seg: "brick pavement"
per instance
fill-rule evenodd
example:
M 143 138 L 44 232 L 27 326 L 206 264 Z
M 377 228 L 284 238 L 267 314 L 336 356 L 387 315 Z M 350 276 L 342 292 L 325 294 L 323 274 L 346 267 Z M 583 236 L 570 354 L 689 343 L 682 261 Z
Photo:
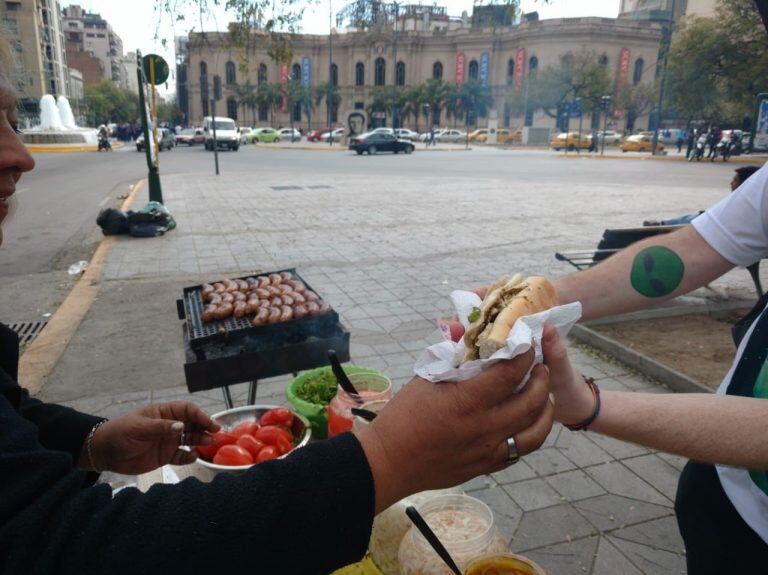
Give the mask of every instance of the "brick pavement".
M 393 176 L 384 193 L 364 188 L 360 181 L 340 176 L 328 186 L 319 186 L 308 177 L 253 181 L 245 174 L 232 174 L 218 178 L 183 175 L 163 178 L 166 203 L 181 224 L 164 238 L 138 240 L 121 237 L 107 259 L 103 288 L 129 291 L 135 282 L 156 278 L 193 277 L 209 280 L 236 274 L 294 266 L 333 304 L 352 333 L 351 357 L 357 363 L 387 371 L 398 388 L 411 377 L 413 361 L 427 344 L 435 341 L 434 318 L 451 312 L 447 295 L 453 288 L 493 280 L 500 272 L 521 270 L 555 277 L 569 271 L 551 257 L 562 246 L 594 243 L 594 230 L 584 223 L 601 219 L 586 203 L 571 206 L 571 217 L 550 226 L 553 215 L 566 199 L 565 192 L 531 186 L 510 200 L 510 187 L 501 181 L 453 181 L 449 188 L 437 178 L 425 178 L 416 183 Z M 503 472 L 471 481 L 465 489 L 490 504 L 512 549 L 537 559 L 551 575 L 579 573 L 599 574 L 682 573 L 685 569 L 683 546 L 674 521 L 673 502 L 677 477 L 683 460 L 594 434 L 571 433 L 557 425 L 543 449 Z M 189 398 L 181 376 L 168 387 L 117 395 L 92 396 L 68 402 L 77 408 L 113 417 L 150 401 Z M 573 360 L 583 372 L 596 378 L 603 388 L 664 393 L 668 390 L 586 350 L 572 346 Z M 638 200 L 628 189 L 609 192 L 618 207 L 610 213 L 616 222 L 629 221 Z M 257 398 L 263 402 L 283 403 L 287 377 L 260 382 Z M 211 412 L 224 408 L 219 390 L 197 393 L 191 398 Z M 727 283 L 728 290 L 749 289 L 748 280 L 735 275 Z M 684 202 L 702 191 L 681 187 L 673 202 Z M 244 400 L 245 389 L 241 384 L 234 389 L 235 400 Z M 477 209 L 479 196 L 494 209 Z M 587 193 L 576 183 L 567 194 Z M 419 193 L 438 186 L 440 194 Z M 135 363 L 135 349 L 125 351 Z M 273 189 L 290 184 L 294 189 Z

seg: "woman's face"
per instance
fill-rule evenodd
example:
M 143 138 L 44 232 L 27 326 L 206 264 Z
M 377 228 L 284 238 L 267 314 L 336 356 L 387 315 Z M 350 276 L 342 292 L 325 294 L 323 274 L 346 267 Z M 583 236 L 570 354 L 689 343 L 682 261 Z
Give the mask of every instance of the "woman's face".
M 23 172 L 29 171 L 34 168 L 35 162 L 21 141 L 17 133 L 16 118 L 16 97 L 12 90 L 0 81 L 0 244 L 2 244 L 3 236 L 2 226 L 9 214 L 9 198 L 15 193 L 16 185 Z

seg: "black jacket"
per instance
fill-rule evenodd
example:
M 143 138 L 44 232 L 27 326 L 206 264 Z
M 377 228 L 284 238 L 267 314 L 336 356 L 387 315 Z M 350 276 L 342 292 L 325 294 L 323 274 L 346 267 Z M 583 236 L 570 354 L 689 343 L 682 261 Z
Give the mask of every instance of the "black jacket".
M 352 433 L 304 447 L 286 459 L 261 463 L 242 476 L 221 475 L 207 485 L 193 478 L 176 485 L 154 485 L 145 495 L 134 489 L 124 489 L 113 500 L 109 485 L 92 485 L 95 477 L 75 468 L 87 434 L 99 418 L 30 398 L 17 384 L 18 341 L 14 333 L 0 323 L 0 573 L 70 574 L 204 573 L 325 574 L 364 556 L 374 515 L 374 483 L 364 452 Z

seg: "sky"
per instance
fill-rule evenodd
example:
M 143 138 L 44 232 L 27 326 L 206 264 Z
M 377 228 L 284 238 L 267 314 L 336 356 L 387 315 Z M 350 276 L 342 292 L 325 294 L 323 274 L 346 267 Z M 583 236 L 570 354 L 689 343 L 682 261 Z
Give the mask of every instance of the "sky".
M 139 50 L 144 54 L 151 53 L 159 54 L 165 58 L 173 71 L 175 59 L 173 44 L 173 36 L 186 35 L 191 29 L 200 30 L 200 19 L 193 14 L 188 14 L 184 21 L 175 21 L 166 14 L 158 12 L 154 7 L 160 0 L 81 0 L 77 1 L 63 0 L 62 7 L 76 3 L 89 11 L 98 12 L 109 22 L 113 29 L 122 39 L 125 52 Z M 522 11 L 527 12 L 538 11 L 541 18 L 597 16 L 617 17 L 619 8 L 619 0 L 551 0 L 546 6 L 539 0 L 522 0 Z M 323 34 L 329 32 L 329 7 L 335 14 L 346 4 L 346 0 L 315 0 L 305 12 L 302 22 L 302 31 L 306 33 Z M 449 15 L 459 17 L 464 10 L 471 14 L 474 0 L 438 0 L 433 3 L 448 7 Z M 229 19 L 224 10 L 218 10 L 203 22 L 206 31 L 225 29 Z M 423 3 L 418 0 L 401 0 L 402 3 Z M 170 0 L 171 3 L 189 3 L 189 0 Z M 169 84 L 169 89 L 160 92 L 173 92 L 173 86 Z M 434 2 L 422 2 L 428 5 Z

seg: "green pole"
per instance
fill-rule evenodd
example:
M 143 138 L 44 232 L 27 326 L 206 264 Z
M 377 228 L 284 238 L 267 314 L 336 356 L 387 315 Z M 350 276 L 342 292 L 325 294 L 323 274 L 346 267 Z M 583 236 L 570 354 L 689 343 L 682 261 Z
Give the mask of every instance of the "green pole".
M 142 131 L 144 136 L 146 157 L 148 168 L 149 200 L 163 203 L 161 184 L 157 165 L 153 162 L 150 147 L 149 120 L 147 114 L 144 92 L 145 80 L 143 73 L 142 58 L 140 51 L 137 51 L 137 60 L 139 63 L 137 70 L 139 90 L 139 104 L 142 122 Z

